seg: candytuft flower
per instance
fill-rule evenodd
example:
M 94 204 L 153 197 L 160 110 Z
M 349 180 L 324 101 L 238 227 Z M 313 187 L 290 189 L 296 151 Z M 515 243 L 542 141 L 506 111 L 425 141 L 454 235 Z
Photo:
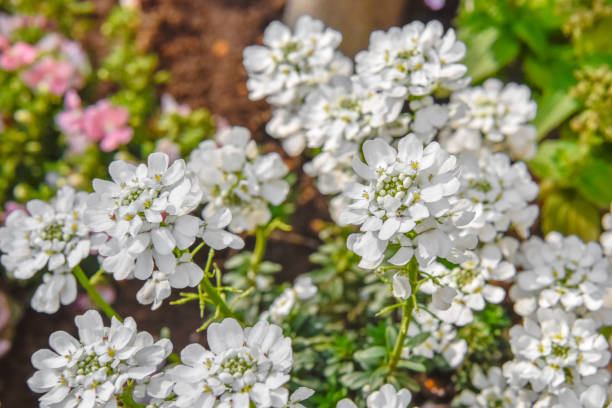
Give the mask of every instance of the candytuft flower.
M 367 399 L 367 408 L 407 408 L 412 400 L 412 394 L 406 389 L 402 389 L 397 391 L 393 385 L 385 384 L 378 390 L 369 395 Z M 344 399 L 339 401 L 336 408 L 358 408 L 350 399 Z
M 196 175 L 203 193 L 202 202 L 206 204 L 203 214 L 205 218 L 224 208 L 229 208 L 232 218 L 229 227 L 231 231 L 238 233 L 252 230 L 258 226 L 266 224 L 272 218 L 268 205 L 279 205 L 284 201 L 289 190 L 289 184 L 282 178 L 289 172 L 278 153 L 259 154 L 254 141 L 250 140 L 250 132 L 244 127 L 230 127 L 217 132 L 215 141 L 209 140 L 202 142 L 198 148 L 191 153 L 188 168 Z
M 283 336 L 280 327 L 260 320 L 255 326 L 243 329 L 236 320 L 228 318 L 219 323 L 214 323 L 209 326 L 207 333 L 209 350 L 198 344 L 190 344 L 180 353 L 183 364 L 172 368 L 169 372 L 175 381 L 174 390 L 177 396 L 175 405 L 180 408 L 199 406 L 221 407 L 238 406 L 254 406 L 258 408 L 283 407 L 288 403 L 288 392 L 286 385 L 290 378 L 289 374 L 293 363 L 291 343 L 291 339 Z
M 121 395 L 128 380 L 143 380 L 155 372 L 159 364 L 163 362 L 172 350 L 172 344 L 166 338 L 155 342 L 148 332 L 137 332 L 136 324 L 130 316 L 122 323 L 113 317 L 110 327 L 105 327 L 98 312 L 91 310 L 75 318 L 75 323 L 79 330 L 79 340 L 64 331 L 53 332 L 49 339 L 50 349 L 40 349 L 32 355 L 32 363 L 38 371 L 28 380 L 28 386 L 35 392 L 45 394 L 39 399 L 40 407 L 66 407 L 70 406 L 89 407 L 101 407 L 116 406 L 115 397 Z
M 375 31 L 371 34 L 368 50 L 359 53 L 355 56 L 357 73 L 370 85 L 393 97 L 406 98 L 412 95 L 422 96 L 434 93 L 444 94 L 465 87 L 470 81 L 464 76 L 468 69 L 458 62 L 465 56 L 465 45 L 456 39 L 454 29 L 449 29 L 445 34 L 441 22 L 433 20 L 425 24 L 419 21 L 408 24 L 401 28 L 394 27 L 387 31 Z
M 358 157 L 353 162 L 354 171 L 368 184 L 352 183 L 343 194 L 354 201 L 340 214 L 340 223 L 361 226 L 361 232 L 350 235 L 347 244 L 350 249 L 362 257 L 360 267 L 373 268 L 382 263 L 386 248 L 392 243 L 401 247 L 388 261 L 396 265 L 405 265 L 414 255 L 422 266 L 426 266 L 439 257 L 445 258 L 449 257 L 456 258 L 461 254 L 464 244 L 459 240 L 457 227 L 466 225 L 474 215 L 469 210 L 469 203 L 456 197 L 460 187 L 455 157 L 450 155 L 434 142 L 426 146 L 413 134 L 400 139 L 397 150 L 381 139 L 367 140 L 363 145 L 364 164 Z M 477 242 L 465 239 L 467 246 L 473 246 Z
M 46 268 L 49 272 L 43 277 L 43 282 L 36 292 L 32 300 L 32 306 L 35 310 L 47 313 L 55 313 L 61 304 L 71 304 L 76 298 L 76 280 L 69 272 L 89 255 L 91 245 L 88 228 L 82 220 L 86 207 L 87 194 L 83 192 L 75 192 L 69 185 L 61 188 L 50 204 L 35 199 L 26 204 L 27 211 L 20 209 L 12 211 L 6 219 L 6 225 L 0 229 L 0 248 L 3 254 L 0 261 L 11 275 L 18 279 L 29 279 L 37 272 Z
M 484 147 L 496 151 L 502 151 L 507 153 L 514 159 L 529 159 L 535 154 L 536 146 L 536 132 L 535 127 L 527 123 L 535 118 L 537 107 L 536 103 L 530 99 L 530 91 L 527 86 L 511 83 L 505 86 L 500 80 L 492 78 L 484 82 L 483 87 L 472 87 L 458 92 L 454 92 L 451 96 L 451 116 L 448 127 L 441 135 L 441 144 L 452 153 L 458 153 L 464 151 L 477 151 Z

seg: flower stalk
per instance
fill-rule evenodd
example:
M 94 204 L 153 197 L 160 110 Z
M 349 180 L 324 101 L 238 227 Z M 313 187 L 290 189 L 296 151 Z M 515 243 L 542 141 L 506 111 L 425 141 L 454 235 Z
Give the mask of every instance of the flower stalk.
M 114 317 L 123 323 L 123 320 L 118 314 L 102 297 L 95 287 L 91 283 L 80 266 L 81 265 L 77 265 L 72 271 L 73 275 L 74 275 L 81 285 L 87 292 L 90 297 L 99 308 L 110 318 Z
M 402 303 L 402 317 L 400 325 L 400 331 L 396 340 L 388 365 L 388 375 L 392 374 L 398 365 L 406 338 L 409 326 L 412 319 L 412 314 L 417 305 L 416 294 L 419 285 L 418 280 L 418 264 L 416 258 L 413 256 L 407 266 L 409 279 L 411 288 L 411 296 Z

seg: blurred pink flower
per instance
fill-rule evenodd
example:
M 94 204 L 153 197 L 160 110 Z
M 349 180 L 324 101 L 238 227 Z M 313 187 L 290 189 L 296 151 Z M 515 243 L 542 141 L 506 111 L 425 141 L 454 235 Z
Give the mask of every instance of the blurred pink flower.
M 431 9 L 435 11 L 442 9 L 445 5 L 446 0 L 424 0 L 425 4 Z
M 6 219 L 13 211 L 17 210 L 21 210 L 26 211 L 26 207 L 25 206 L 12 201 L 9 201 L 5 203 L 5 211 L 1 213 L 0 218 L 1 223 L 4 224 L 4 223 Z
M 59 61 L 49 55 L 36 63 L 29 69 L 23 73 L 23 79 L 26 84 L 32 88 L 46 90 L 56 95 L 61 96 L 65 94 L 70 88 L 80 88 L 83 82 L 83 78 L 81 74 L 74 65 L 67 61 Z
M 10 43 L 8 39 L 4 36 L 0 34 L 0 50 L 4 50 L 10 47 Z
M 156 144 L 156 152 L 162 152 L 168 155 L 170 162 L 174 162 L 176 160 L 181 157 L 180 151 L 180 147 L 175 143 L 168 139 L 164 138 L 158 140 Z
M 38 52 L 34 46 L 23 42 L 17 42 L 0 55 L 0 67 L 7 71 L 13 71 L 25 66 L 32 64 L 36 59 L 38 55 Z
M 107 100 L 102 100 L 94 105 L 87 108 L 84 113 L 83 122 L 85 132 L 89 140 L 94 141 L 100 141 L 100 146 L 103 151 L 111 151 L 123 144 L 127 144 L 132 139 L 133 133 L 133 129 L 128 126 L 129 117 L 129 113 L 124 107 L 115 107 Z
M 97 103 L 83 110 L 80 98 L 76 92 L 72 90 L 65 95 L 65 110 L 56 116 L 56 122 L 62 133 L 66 134 L 70 150 L 76 153 L 82 153 L 90 142 L 100 142 L 100 148 L 105 151 L 111 151 L 123 144 L 127 144 L 133 137 L 133 129 L 128 125 L 129 113 L 125 108 L 113 106 L 108 100 L 101 100 Z

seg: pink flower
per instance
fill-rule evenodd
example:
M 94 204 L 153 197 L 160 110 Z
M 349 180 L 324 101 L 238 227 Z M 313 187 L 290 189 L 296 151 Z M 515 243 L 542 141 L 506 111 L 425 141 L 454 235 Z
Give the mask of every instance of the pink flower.
M 23 205 L 19 204 L 15 202 L 10 201 L 5 203 L 5 210 L 0 216 L 0 220 L 2 224 L 4 224 L 8 216 L 14 211 L 19 210 L 26 211 L 26 207 Z
M 5 50 L 10 47 L 10 43 L 8 39 L 4 36 L 0 34 L 0 50 Z
M 29 44 L 22 42 L 18 42 L 6 50 L 0 57 L 0 67 L 7 71 L 13 71 L 25 66 L 32 64 L 36 60 L 38 53 L 35 47 Z
M 126 144 L 132 139 L 133 133 L 133 129 L 128 126 L 129 114 L 125 108 L 113 106 L 108 100 L 101 100 L 96 104 L 87 108 L 83 117 L 83 124 L 85 133 L 88 139 L 92 141 L 100 141 L 100 148 L 104 151 L 111 151 L 117 149 L 121 144 Z
M 70 88 L 81 88 L 83 81 L 81 73 L 68 61 L 59 61 L 49 55 L 36 63 L 29 69 L 23 73 L 23 79 L 26 84 L 32 88 L 46 90 L 56 95 L 61 96 L 67 92 Z
M 73 89 L 66 93 L 64 101 L 65 110 L 56 116 L 56 122 L 62 133 L 66 135 L 70 150 L 76 153 L 82 153 L 90 142 L 100 143 L 100 148 L 104 151 L 111 151 L 116 149 L 121 145 L 129 143 L 133 136 L 133 129 L 128 125 L 129 119 L 129 113 L 125 108 L 113 106 L 108 100 L 101 100 L 83 110 L 80 98 Z
M 61 112 L 56 116 L 55 120 L 61 132 L 66 135 L 69 148 L 71 152 L 79 154 L 84 152 L 89 142 L 85 134 L 83 123 L 83 113 L 81 100 L 77 92 L 73 90 L 70 90 L 65 94 L 64 101 L 65 110 Z
M 163 94 L 161 98 L 162 113 L 176 113 L 181 116 L 187 116 L 191 113 L 191 109 L 189 105 L 185 104 L 180 104 L 169 94 Z

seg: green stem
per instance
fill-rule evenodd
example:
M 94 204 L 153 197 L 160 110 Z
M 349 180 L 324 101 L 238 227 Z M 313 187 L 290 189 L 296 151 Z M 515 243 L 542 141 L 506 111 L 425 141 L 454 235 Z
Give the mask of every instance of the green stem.
M 204 272 L 204 276 L 202 280 L 198 286 L 198 292 L 200 312 L 200 317 L 203 318 L 204 314 L 205 303 L 205 299 L 203 295 L 203 282 L 204 278 L 208 278 L 208 276 L 211 264 L 214 257 L 215 252 L 213 248 L 210 248 L 206 265 Z
M 254 281 L 259 272 L 259 268 L 262 260 L 265 253 L 268 233 L 267 235 L 266 228 L 261 226 L 256 229 L 256 238 L 255 247 L 249 263 L 250 267 L 248 273 L 248 277 L 251 282 L 255 282 Z
M 396 340 L 388 365 L 388 375 L 392 374 L 396 368 L 400 360 L 404 344 L 407 336 L 407 332 L 411 321 L 413 311 L 416 306 L 416 292 L 418 289 L 418 266 L 416 258 L 414 256 L 407 265 L 408 269 L 408 275 L 412 292 L 410 297 L 403 302 L 402 309 L 402 319 L 400 325 L 400 331 Z
M 208 277 L 205 274 L 200 284 L 201 289 L 205 292 L 213 304 L 218 308 L 221 313 L 223 317 L 236 317 L 223 298 L 218 292 L 216 288 L 212 285 Z
M 115 311 L 101 296 L 94 286 L 92 285 L 82 269 L 78 264 L 72 271 L 72 272 L 77 279 L 81 285 L 87 292 L 90 297 L 99 308 L 110 318 L 114 317 L 122 322 L 123 320 Z

